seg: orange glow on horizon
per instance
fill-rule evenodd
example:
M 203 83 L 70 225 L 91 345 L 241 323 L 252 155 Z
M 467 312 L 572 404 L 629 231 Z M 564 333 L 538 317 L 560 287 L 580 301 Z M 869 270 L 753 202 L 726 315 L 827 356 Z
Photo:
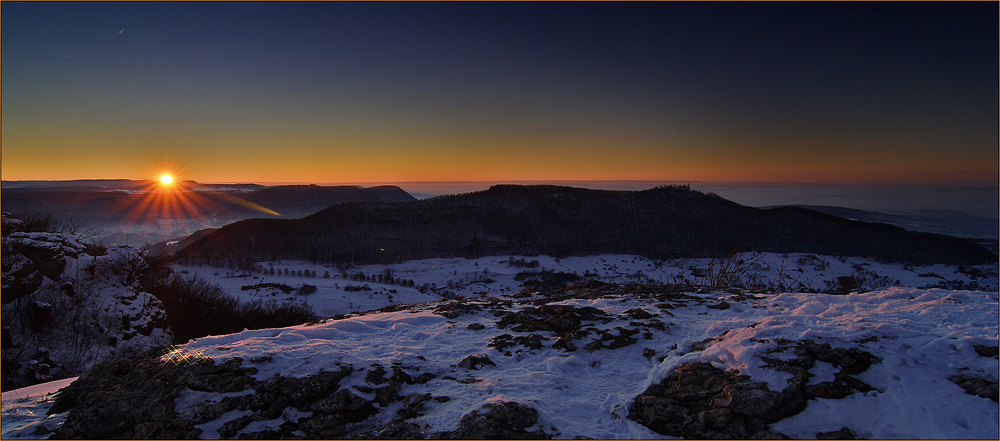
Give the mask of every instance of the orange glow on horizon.
M 210 191 L 202 191 L 191 188 L 182 181 L 162 179 L 154 181 L 139 189 L 130 192 L 129 208 L 119 215 L 124 223 L 141 224 L 160 224 L 165 226 L 164 222 L 193 220 L 212 215 L 226 208 L 227 204 L 236 204 L 275 216 L 281 216 L 277 212 L 253 203 L 228 194 Z

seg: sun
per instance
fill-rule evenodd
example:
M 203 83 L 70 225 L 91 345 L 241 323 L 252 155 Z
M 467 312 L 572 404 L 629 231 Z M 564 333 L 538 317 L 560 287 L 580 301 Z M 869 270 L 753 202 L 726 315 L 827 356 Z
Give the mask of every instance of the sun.
M 169 175 L 167 174 L 163 174 L 159 179 L 162 184 L 170 184 L 173 182 L 173 178 Z

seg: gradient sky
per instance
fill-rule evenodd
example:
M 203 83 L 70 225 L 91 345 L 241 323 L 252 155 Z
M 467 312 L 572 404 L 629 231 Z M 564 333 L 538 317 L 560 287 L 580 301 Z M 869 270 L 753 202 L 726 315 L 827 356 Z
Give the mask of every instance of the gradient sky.
M 164 171 L 201 182 L 350 182 L 573 180 L 618 180 L 996 184 L 998 180 L 998 71 L 998 3 L 534 3 L 76 3 L 2 2 L 2 176 L 3 180 L 128 178 L 149 179 Z

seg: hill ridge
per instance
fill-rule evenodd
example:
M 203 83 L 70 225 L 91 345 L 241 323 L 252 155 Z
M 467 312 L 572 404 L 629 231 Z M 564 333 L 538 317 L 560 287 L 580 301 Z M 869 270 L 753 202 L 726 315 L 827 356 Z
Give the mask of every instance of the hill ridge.
M 655 259 L 682 257 L 710 257 L 734 251 L 800 252 L 876 258 L 894 262 L 972 264 L 996 261 L 996 255 L 972 241 L 941 235 L 911 232 L 892 225 L 856 221 L 799 207 L 782 207 L 765 210 L 741 205 L 717 195 L 679 186 L 662 186 L 640 191 L 601 190 L 549 185 L 531 186 L 501 184 L 482 191 L 406 202 L 351 202 L 335 205 L 299 219 L 248 219 L 227 225 L 179 251 L 176 257 L 202 263 L 226 261 L 235 266 L 250 265 L 259 260 L 298 259 L 321 263 L 384 263 L 433 257 L 544 254 L 563 256 L 608 253 L 636 254 Z

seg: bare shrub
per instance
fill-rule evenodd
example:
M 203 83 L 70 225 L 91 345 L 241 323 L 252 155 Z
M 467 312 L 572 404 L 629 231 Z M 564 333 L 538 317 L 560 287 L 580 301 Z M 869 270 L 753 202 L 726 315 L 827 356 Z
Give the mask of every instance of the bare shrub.
M 305 323 L 318 318 L 309 306 L 302 304 L 250 302 L 242 303 L 220 287 L 199 278 L 186 279 L 181 277 L 173 276 L 145 288 L 163 302 L 171 328 L 178 343 L 183 343 L 195 338 L 210 335 L 222 335 L 241 331 L 245 329 L 258 329 L 289 326 Z
M 759 279 L 759 270 L 758 263 L 762 261 L 764 255 L 760 253 L 748 253 L 745 246 L 734 245 L 728 253 L 724 255 L 717 253 L 711 260 L 707 268 L 699 269 L 692 268 L 692 274 L 695 278 L 695 284 L 717 287 L 745 287 L 753 280 Z

